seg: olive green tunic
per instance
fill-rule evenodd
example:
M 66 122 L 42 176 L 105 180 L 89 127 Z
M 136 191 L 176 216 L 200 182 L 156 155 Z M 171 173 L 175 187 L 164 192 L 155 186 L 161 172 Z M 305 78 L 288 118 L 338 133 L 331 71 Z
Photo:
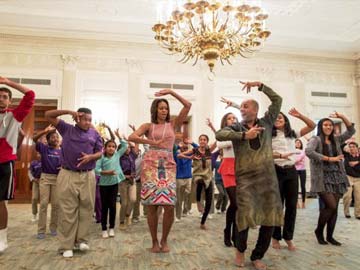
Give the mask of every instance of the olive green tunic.
M 239 123 L 216 132 L 216 139 L 219 141 L 232 141 L 235 155 L 235 168 L 237 195 L 237 204 L 238 208 L 236 216 L 238 229 L 240 231 L 257 225 L 270 226 L 281 226 L 283 221 L 283 213 L 277 178 L 274 165 L 272 147 L 272 127 L 281 109 L 282 98 L 271 89 L 263 85 L 258 89 L 268 96 L 272 103 L 269 107 L 263 118 L 257 120 L 257 125 L 266 128 L 256 139 L 250 140 L 243 140 L 243 133 L 248 130 L 244 123 Z

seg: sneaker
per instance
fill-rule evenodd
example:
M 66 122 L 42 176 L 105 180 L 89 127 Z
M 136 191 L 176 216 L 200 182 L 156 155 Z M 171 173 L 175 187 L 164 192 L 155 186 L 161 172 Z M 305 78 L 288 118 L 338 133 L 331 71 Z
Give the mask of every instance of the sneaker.
M 221 214 L 221 210 L 219 209 L 217 209 L 216 212 L 217 214 Z
M 199 215 L 200 220 L 202 218 L 203 214 L 201 212 Z
M 121 224 L 120 222 L 119 229 L 121 230 L 125 230 L 127 227 L 125 223 L 123 221 Z
M 50 232 L 51 236 L 55 237 L 56 235 L 57 237 L 57 231 L 52 231 Z
M 80 243 L 79 247 L 80 251 L 86 251 L 90 250 L 89 244 L 88 246 L 86 243 Z
M 130 217 L 125 217 L 125 223 L 127 226 L 131 225 L 131 221 Z
M 211 220 L 212 218 L 213 220 L 213 215 L 211 214 L 209 214 L 207 218 Z
M 115 236 L 115 232 L 114 229 L 109 229 L 109 237 L 114 237 Z
M 181 222 L 180 221 L 180 219 L 176 218 L 175 219 L 175 223 Z
M 73 251 L 71 250 L 65 250 L 63 253 L 63 257 L 66 258 L 72 258 L 73 256 Z
M 33 215 L 31 219 L 32 222 L 36 222 L 37 220 L 37 215 Z
M 140 219 L 138 218 L 133 218 L 132 221 L 132 223 L 139 223 L 140 221 Z
M 188 215 L 188 213 L 184 213 L 183 212 L 182 217 L 187 217 Z
M 108 238 L 109 236 L 108 232 L 106 231 L 108 230 L 104 230 L 103 232 L 102 230 L 102 238 Z
M 43 233 L 38 233 L 37 238 L 38 239 L 44 239 L 45 238 L 45 234 Z
M 192 209 L 191 211 L 190 209 L 188 212 L 188 215 L 192 215 L 193 213 Z

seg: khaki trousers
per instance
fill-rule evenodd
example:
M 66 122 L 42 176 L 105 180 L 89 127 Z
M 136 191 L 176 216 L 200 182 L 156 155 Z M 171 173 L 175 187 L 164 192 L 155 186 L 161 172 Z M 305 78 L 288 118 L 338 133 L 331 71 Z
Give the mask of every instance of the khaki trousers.
M 96 181 L 94 170 L 86 172 L 76 172 L 64 169 L 61 169 L 58 176 L 57 185 L 57 189 L 59 209 L 59 214 L 58 233 L 60 244 L 59 251 L 72 250 L 76 244 L 87 243 L 89 239 L 89 231 L 90 227 L 93 222 L 92 217 L 94 210 Z
M 119 183 L 120 196 L 121 200 L 120 217 L 120 223 L 124 223 L 125 219 L 125 217 L 129 217 L 131 213 L 134 204 L 136 200 L 136 186 L 134 182 L 134 180 L 126 179 Z
M 354 206 L 354 213 L 355 217 L 360 217 L 360 178 L 356 178 L 348 175 L 347 177 L 348 177 L 350 183 L 350 187 L 348 187 L 348 191 L 344 194 L 343 198 L 344 212 L 345 215 L 350 215 L 350 210 L 349 210 L 352 198 L 352 193 L 354 190 L 354 197 L 355 201 Z
M 187 198 L 190 196 L 191 192 L 191 186 L 192 178 L 188 178 L 184 179 L 176 179 L 176 194 L 177 198 L 176 205 L 176 217 L 177 219 L 181 219 L 182 212 L 185 213 L 189 211 L 187 207 L 188 205 L 187 203 L 189 199 Z M 184 204 L 184 208 L 183 210 L 183 206 Z
M 39 182 L 33 180 L 32 183 L 32 213 L 33 215 L 37 215 L 38 214 L 38 210 L 39 192 Z
M 55 233 L 57 229 L 58 217 L 58 203 L 56 191 L 57 178 L 57 174 L 50 174 L 42 173 L 40 179 L 39 183 L 40 197 L 40 205 L 38 225 L 38 233 L 46 233 L 47 217 L 47 210 L 49 202 L 51 202 L 51 208 L 50 231 Z
M 140 216 L 140 210 L 141 192 L 141 183 L 142 182 L 138 181 L 135 183 L 136 187 L 136 199 L 134 203 L 133 210 L 132 218 L 135 219 L 139 218 Z

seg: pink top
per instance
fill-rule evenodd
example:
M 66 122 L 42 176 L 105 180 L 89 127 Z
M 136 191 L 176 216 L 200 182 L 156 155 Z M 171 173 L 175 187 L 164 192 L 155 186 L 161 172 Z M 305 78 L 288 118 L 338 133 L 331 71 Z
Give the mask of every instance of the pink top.
M 305 152 L 304 150 L 300 150 L 302 151 L 296 154 L 296 159 L 295 164 L 296 170 L 305 170 Z
M 175 134 L 174 129 L 171 124 L 172 123 L 158 124 L 154 124 L 152 123 L 149 130 L 148 135 L 147 137 L 152 140 L 158 141 L 159 140 L 164 139 L 164 141 L 159 147 L 155 147 L 155 148 L 164 149 L 172 151 L 174 146 L 175 138 Z

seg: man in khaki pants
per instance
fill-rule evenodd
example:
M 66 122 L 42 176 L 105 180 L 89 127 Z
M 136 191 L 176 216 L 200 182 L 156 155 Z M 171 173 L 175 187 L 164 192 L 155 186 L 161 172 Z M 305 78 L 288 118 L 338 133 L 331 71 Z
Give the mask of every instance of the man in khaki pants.
M 349 149 L 349 153 L 344 152 L 345 160 L 344 165 L 345 163 L 345 168 L 350 184 L 350 188 L 349 186 L 347 193 L 343 196 L 344 212 L 346 218 L 351 218 L 350 211 L 349 209 L 352 197 L 352 193 L 354 190 L 354 197 L 355 201 L 354 208 L 354 214 L 357 219 L 360 219 L 360 157 L 359 153 L 358 144 L 354 142 L 350 142 L 348 145 Z
M 92 222 L 92 216 L 94 208 L 95 194 L 95 187 L 96 183 L 94 169 L 96 164 L 96 160 L 101 157 L 103 145 L 101 137 L 91 124 L 92 118 L 91 110 L 86 108 L 80 108 L 77 112 L 65 110 L 57 110 L 47 111 L 45 115 L 46 119 L 57 129 L 62 136 L 62 166 L 57 179 L 57 191 L 59 210 L 59 215 L 58 232 L 60 245 L 59 250 L 65 258 L 69 258 L 73 256 L 73 249 L 78 246 L 81 251 L 86 251 L 90 249 L 88 244 L 89 236 L 89 229 Z M 76 123 L 74 127 L 57 117 L 66 114 L 71 115 Z
M 35 146 L 37 152 L 41 155 L 41 161 L 42 171 L 39 182 L 40 200 L 40 205 L 38 227 L 38 232 L 37 239 L 45 239 L 47 219 L 47 209 L 49 201 L 51 202 L 51 210 L 50 233 L 53 236 L 57 236 L 58 210 L 56 190 L 57 176 L 59 172 L 61 164 L 60 162 L 61 150 L 59 144 L 59 136 L 54 127 L 48 126 L 48 127 L 33 137 L 33 141 L 37 144 Z M 42 143 L 39 139 L 46 134 L 46 138 L 47 144 Z

